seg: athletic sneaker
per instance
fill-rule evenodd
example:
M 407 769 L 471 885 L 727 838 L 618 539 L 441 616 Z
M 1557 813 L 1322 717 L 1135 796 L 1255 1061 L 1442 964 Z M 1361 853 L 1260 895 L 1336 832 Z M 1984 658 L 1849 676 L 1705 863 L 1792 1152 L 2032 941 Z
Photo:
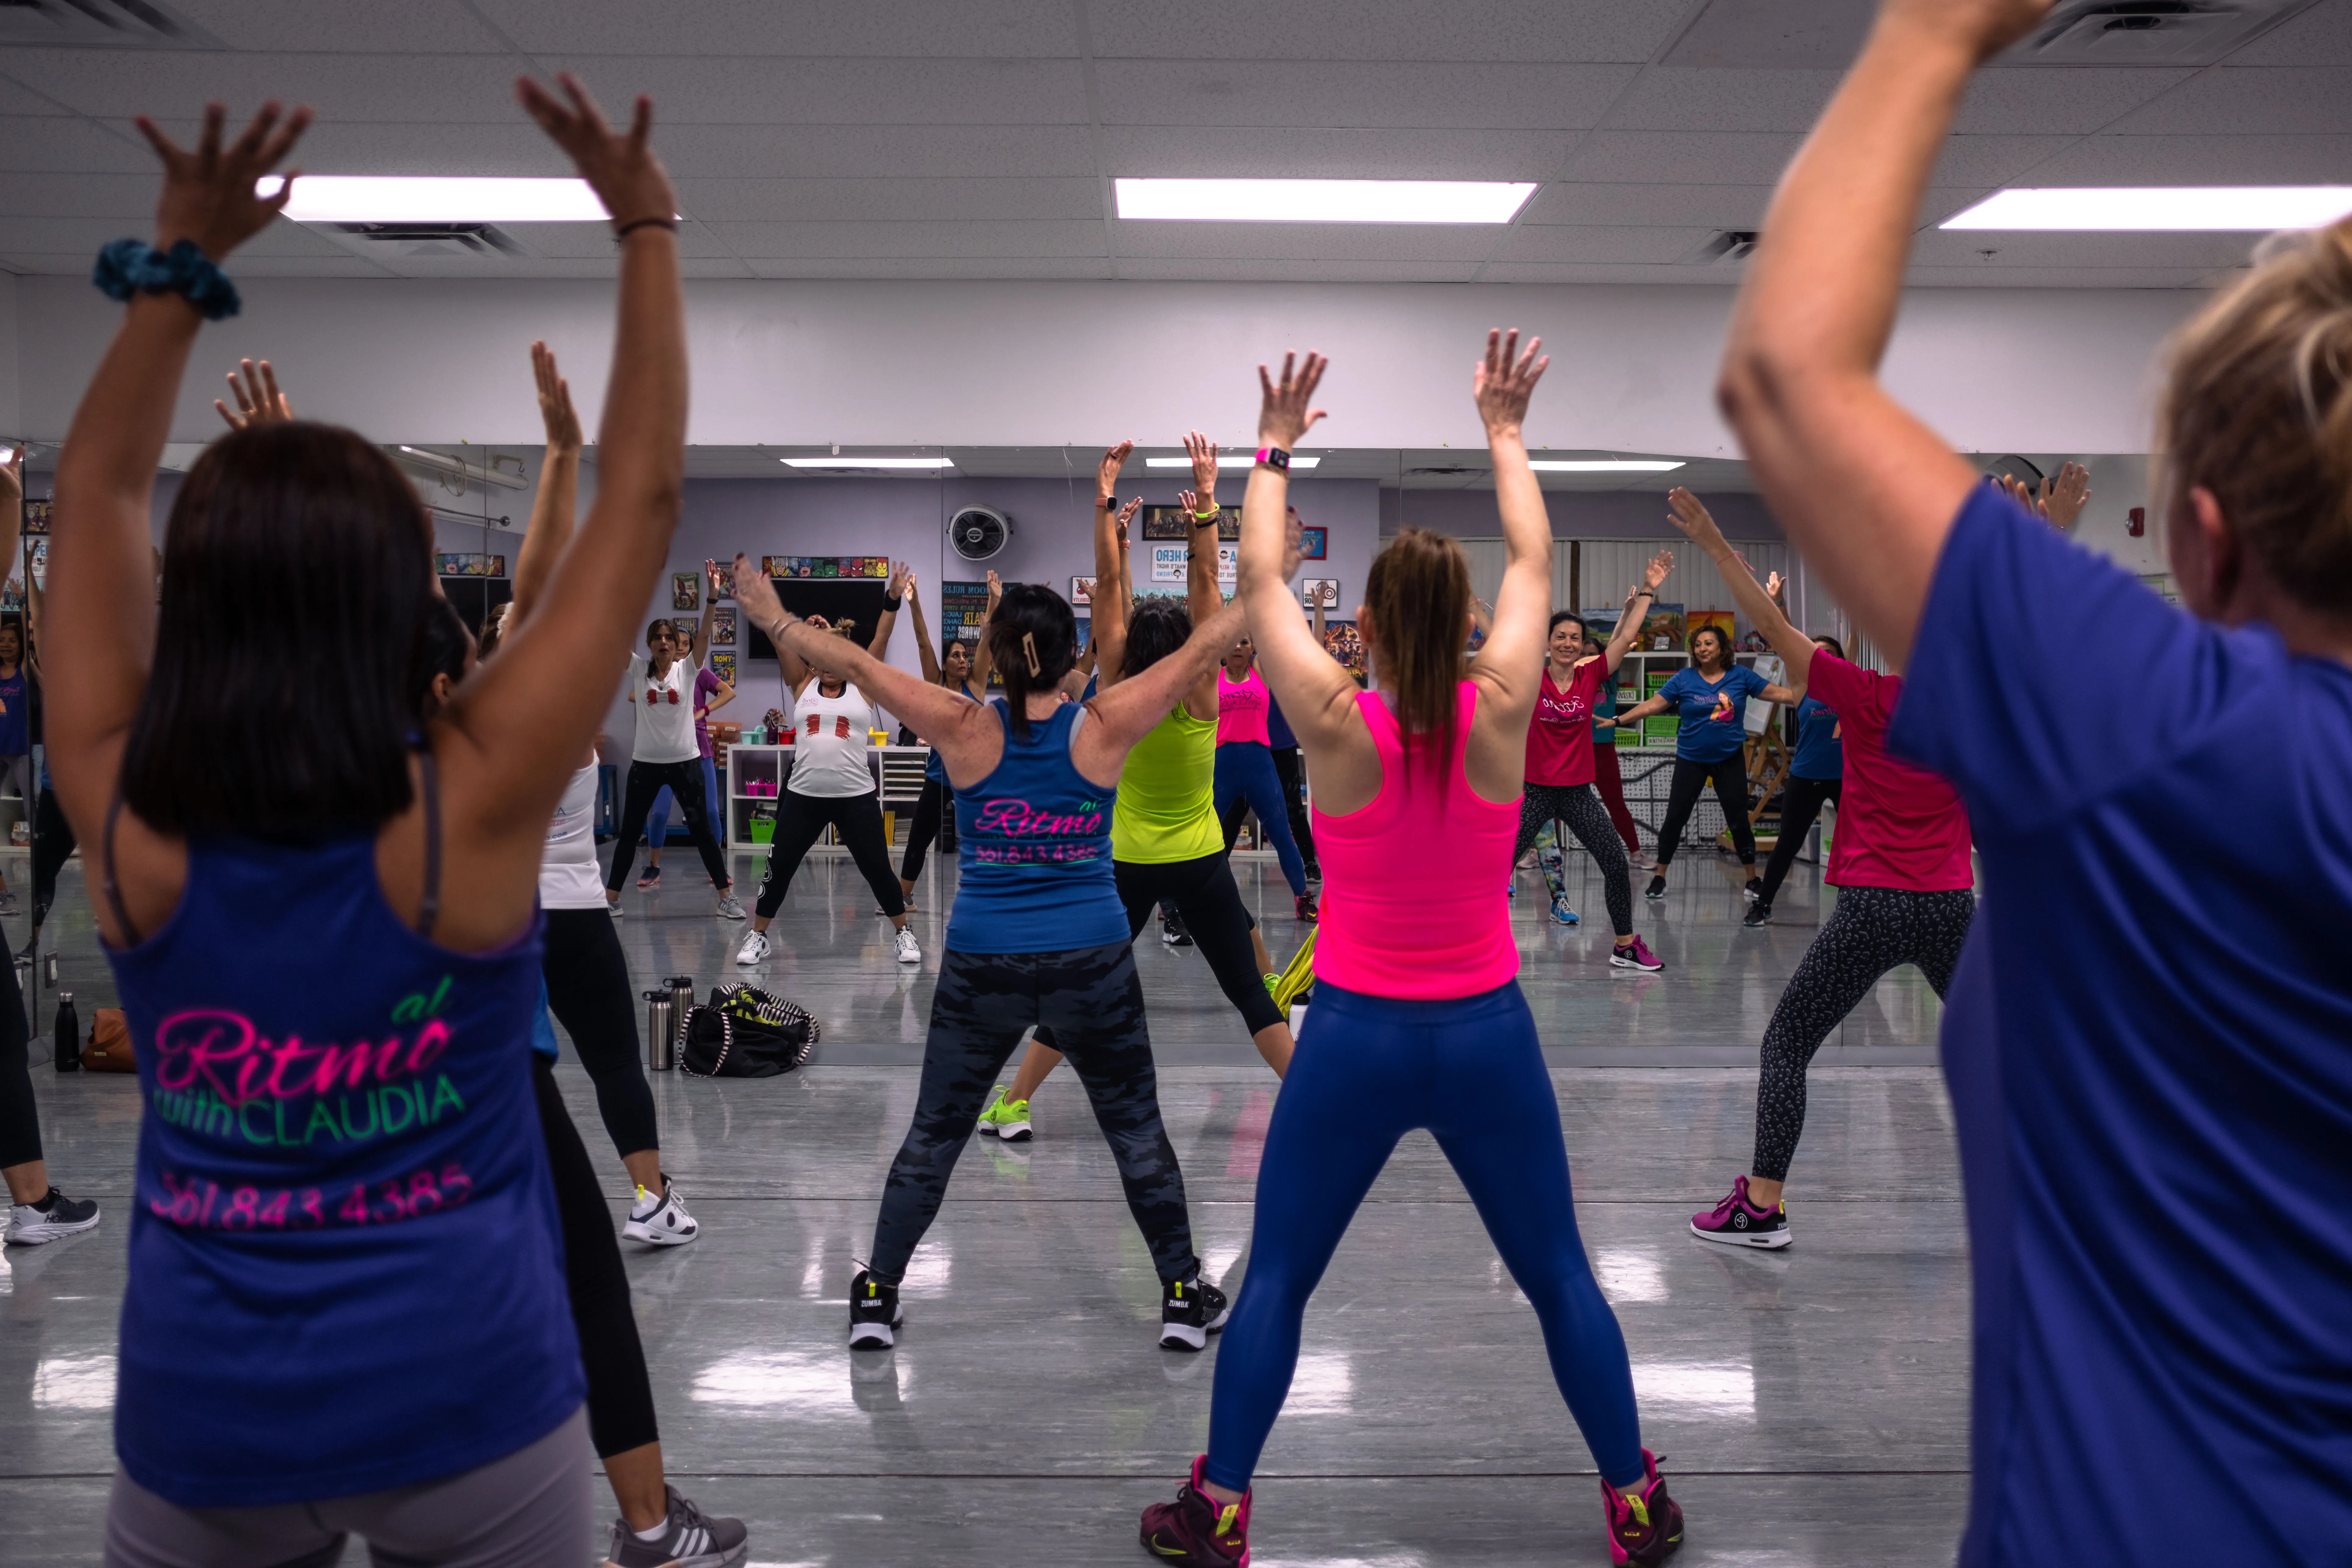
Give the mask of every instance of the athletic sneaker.
M 677 1185 L 663 1173 L 664 1192 L 657 1196 L 638 1185 L 624 1235 L 626 1239 L 663 1247 L 682 1246 L 698 1238 L 698 1224 L 686 1208 Z
M 1318 923 L 1319 917 L 1317 901 L 1312 894 L 1301 894 L 1295 900 L 1295 915 L 1298 921 L 1311 924 Z
M 1773 908 L 1770 901 L 1759 899 L 1753 901 L 1743 921 L 1743 927 L 1753 929 L 1773 923 Z
M 625 911 L 617 900 L 608 900 L 607 912 L 613 919 L 619 919 L 624 917 Z
M 754 929 L 748 931 L 736 954 L 735 961 L 739 965 L 750 966 L 757 964 L 766 959 L 772 952 L 772 943 L 765 932 Z
M 894 957 L 900 963 L 919 963 L 923 955 L 910 929 L 899 928 L 894 933 L 893 941 Z
M 1556 923 L 1565 926 L 1575 926 L 1580 922 L 1580 918 L 1564 897 L 1554 897 L 1550 908 L 1550 916 Z
M 1194 1280 L 1168 1282 L 1163 1287 L 1162 1318 L 1160 1342 L 1163 1349 L 1197 1352 L 1205 1347 L 1208 1335 L 1222 1331 L 1230 1314 L 1226 1298 L 1220 1290 L 1195 1277 Z
M 1661 1564 L 1682 1546 L 1685 1526 L 1681 1510 L 1667 1493 L 1654 1456 L 1644 1447 L 1645 1483 L 1639 1498 L 1630 1498 L 1604 1480 L 1601 1482 L 1608 1515 L 1612 1564 Z
M 1203 1568 L 1246 1568 L 1250 1557 L 1246 1539 L 1252 1495 L 1245 1492 L 1240 1503 L 1222 1506 L 1204 1490 L 1205 1455 L 1196 1458 L 1188 1483 L 1181 1487 L 1174 1502 L 1151 1504 L 1141 1515 L 1140 1540 L 1145 1548 L 1161 1561 Z
M 1750 904 L 1758 901 L 1761 899 L 1762 885 L 1759 878 L 1751 875 L 1747 880 L 1743 888 L 1743 896 Z
M 1194 945 L 1194 941 L 1179 916 L 1164 914 L 1161 918 L 1161 939 L 1164 944 L 1172 947 L 1190 947 Z
M 1711 1241 L 1760 1248 L 1785 1248 L 1792 1240 L 1784 1201 L 1768 1210 L 1750 1201 L 1748 1177 L 1738 1176 L 1730 1194 L 1710 1212 L 1692 1215 L 1689 1228 L 1696 1237 Z
M 1282 975 L 1277 973 L 1266 973 L 1262 978 L 1270 998 L 1278 994 Z
M 1319 883 L 1324 880 L 1324 876 L 1318 861 L 1309 858 L 1304 864 L 1304 876 L 1309 882 Z
M 1664 896 L 1666 889 L 1666 879 L 1663 874 L 1654 876 L 1645 889 L 1644 895 L 1647 900 L 1654 901 L 1662 900 Z
M 873 1280 L 868 1270 L 860 1269 L 853 1279 L 850 1306 L 850 1347 L 853 1351 L 889 1349 L 895 1344 L 895 1330 L 903 1325 L 905 1314 L 898 1301 L 898 1288 Z
M 1029 1115 L 1029 1103 L 1026 1100 L 1007 1103 L 1004 1088 L 999 1087 L 994 1092 L 994 1098 L 982 1114 L 978 1125 L 979 1132 L 1013 1142 L 1025 1141 L 1033 1136 L 1033 1129 Z
M 1661 971 L 1664 967 L 1662 961 L 1656 958 L 1639 936 L 1635 935 L 1628 944 L 1612 947 L 1610 962 L 1612 966 L 1625 967 L 1650 972 Z
M 714 915 L 719 918 L 733 921 L 742 921 L 746 919 L 745 911 L 730 889 L 719 890 L 714 908 Z
M 650 889 L 659 879 L 662 870 L 658 866 L 649 864 L 641 874 L 635 885 L 640 890 Z
M 16 894 L 10 890 L 0 889 L 0 917 L 14 917 L 20 913 L 19 900 Z
M 625 1521 L 615 1520 L 605 1568 L 727 1568 L 741 1560 L 748 1553 L 748 1529 L 739 1519 L 706 1517 L 695 1503 L 682 1496 L 674 1486 L 666 1486 L 668 1510 L 658 1535 L 649 1542 L 629 1529 Z
M 95 1227 L 100 1221 L 100 1210 L 94 1202 L 71 1200 L 52 1185 L 41 1199 L 32 1204 L 17 1204 L 11 1206 L 5 1226 L 5 1242 L 11 1245 L 40 1245 Z

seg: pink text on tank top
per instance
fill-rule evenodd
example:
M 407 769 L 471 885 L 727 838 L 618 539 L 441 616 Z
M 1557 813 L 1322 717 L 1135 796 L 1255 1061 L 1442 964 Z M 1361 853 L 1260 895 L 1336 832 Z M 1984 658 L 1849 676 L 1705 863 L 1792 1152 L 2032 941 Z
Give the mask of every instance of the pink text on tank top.
M 1520 807 L 1481 800 L 1469 786 L 1463 762 L 1476 704 L 1476 688 L 1466 679 L 1459 686 L 1455 745 L 1443 764 L 1416 744 L 1413 778 L 1407 779 L 1400 728 L 1379 692 L 1361 691 L 1358 702 L 1380 753 L 1383 783 L 1371 804 L 1337 817 L 1309 805 L 1325 880 L 1316 956 L 1317 975 L 1349 991 L 1399 999 L 1436 1000 L 1481 994 L 1515 978 L 1520 960 L 1509 926 L 1507 891 Z
M 1242 681 L 1232 681 L 1221 668 L 1218 679 L 1219 716 L 1217 743 L 1245 742 L 1270 744 L 1268 723 L 1269 694 L 1255 664 Z
M 974 831 L 1003 835 L 1014 839 L 1043 839 L 1059 842 L 976 844 L 974 854 L 982 861 L 1002 864 L 1082 863 L 1099 858 L 1105 816 L 1099 809 L 1069 814 L 1037 809 L 1022 798 L 997 797 L 982 804 L 974 822 Z

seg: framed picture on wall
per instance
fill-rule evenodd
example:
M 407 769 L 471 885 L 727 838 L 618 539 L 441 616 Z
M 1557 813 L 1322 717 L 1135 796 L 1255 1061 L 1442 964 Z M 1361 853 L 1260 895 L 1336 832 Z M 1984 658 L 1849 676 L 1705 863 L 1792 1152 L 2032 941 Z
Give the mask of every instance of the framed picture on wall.
M 699 574 L 693 573 L 679 573 L 673 575 L 672 608 L 674 612 L 694 611 L 699 609 L 701 585 Z
M 711 621 L 710 641 L 713 647 L 731 647 L 737 642 L 737 609 L 732 605 L 714 608 Z
M 1321 526 L 1304 526 L 1301 531 L 1300 555 L 1302 560 L 1320 561 L 1327 558 L 1328 540 L 1328 528 Z
M 717 650 L 709 655 L 708 664 L 712 673 L 719 679 L 730 685 L 736 684 L 738 662 L 736 652 L 730 650 Z
M 1187 510 L 1180 506 L 1146 506 L 1141 512 L 1141 538 L 1148 541 L 1189 541 L 1194 533 L 1194 521 Z M 1237 542 L 1239 538 L 1239 514 L 1236 509 L 1227 507 L 1220 510 L 1216 531 L 1217 538 L 1226 542 Z
M 1303 606 L 1311 609 L 1319 603 L 1327 611 L 1335 610 L 1339 606 L 1340 584 L 1339 579 L 1308 578 L 1302 581 L 1301 598 Z
M 1071 584 L 1069 601 L 1074 609 L 1087 609 L 1092 606 L 1092 595 L 1096 577 L 1073 575 L 1070 581 Z
M 714 597 L 720 599 L 730 599 L 734 597 L 733 573 L 730 555 L 728 562 L 716 564 L 715 569 L 717 583 Z
M 22 532 L 32 535 L 45 535 L 50 532 L 54 503 L 52 500 L 26 500 L 23 504 Z

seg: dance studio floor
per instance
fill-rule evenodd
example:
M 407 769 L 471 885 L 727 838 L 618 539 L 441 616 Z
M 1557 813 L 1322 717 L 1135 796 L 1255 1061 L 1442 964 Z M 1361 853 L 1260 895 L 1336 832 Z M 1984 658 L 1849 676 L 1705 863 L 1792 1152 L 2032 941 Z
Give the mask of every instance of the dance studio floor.
M 1106 1563 L 1137 1560 L 1136 1512 L 1170 1491 L 1205 1439 L 1213 1361 L 1156 1349 L 1156 1279 L 1076 1081 L 1057 1075 L 1035 1102 L 1036 1141 L 1012 1149 L 976 1140 L 907 1282 L 908 1326 L 895 1352 L 853 1359 L 845 1348 L 845 1287 L 868 1241 L 882 1177 L 911 1109 L 941 924 L 941 889 L 921 890 L 922 969 L 893 964 L 870 895 L 845 859 L 819 858 L 778 921 L 779 951 L 760 977 L 820 1016 L 825 1038 L 808 1069 L 780 1080 L 711 1082 L 656 1075 L 666 1163 L 706 1229 L 694 1246 L 628 1259 L 674 1479 L 709 1509 L 751 1521 L 752 1564 Z M 1965 1508 L 1967 1344 L 1965 1247 L 1948 1105 L 1931 1058 L 1937 1005 L 1915 971 L 1890 977 L 1822 1051 L 1790 1195 L 1796 1245 L 1769 1256 L 1699 1243 L 1683 1226 L 1747 1165 L 1756 1040 L 1822 914 L 1815 871 L 1800 866 L 1770 929 L 1743 931 L 1736 867 L 1686 855 L 1662 905 L 1637 903 L 1636 925 L 1671 967 L 1654 977 L 1609 969 L 1600 881 L 1570 858 L 1571 897 L 1598 927 L 1550 927 L 1536 875 L 1521 874 L 1522 977 L 1552 1061 L 1588 1250 L 1629 1340 L 1647 1445 L 1663 1454 L 1690 1522 L 1682 1563 L 1828 1567 L 1949 1563 Z M 1374 1189 L 1310 1307 L 1298 1374 L 1260 1471 L 1252 1542 L 1258 1568 L 1607 1563 L 1594 1472 L 1549 1377 L 1537 1329 L 1433 1142 L 1414 1134 Z M 10 1248 L 0 1281 L 0 1491 L 9 1564 L 93 1562 L 111 1460 L 109 1412 L 137 1107 L 135 1079 L 58 1076 L 36 1065 L 53 1177 L 108 1210 L 98 1232 L 38 1249 Z M 1139 945 L 1167 1119 L 1185 1169 L 1199 1251 L 1229 1287 L 1246 1276 L 1252 1189 L 1275 1088 L 1194 952 L 1165 950 L 1151 932 Z M 730 977 L 740 926 L 714 920 L 682 846 L 658 898 L 628 891 L 622 934 L 641 989 L 671 973 Z M 1298 940 L 1277 870 L 1245 856 L 1235 864 L 1279 960 Z M 78 1001 L 108 1000 L 72 874 L 59 916 Z M 592 1151 L 609 1155 L 586 1077 L 567 1064 L 564 1088 Z

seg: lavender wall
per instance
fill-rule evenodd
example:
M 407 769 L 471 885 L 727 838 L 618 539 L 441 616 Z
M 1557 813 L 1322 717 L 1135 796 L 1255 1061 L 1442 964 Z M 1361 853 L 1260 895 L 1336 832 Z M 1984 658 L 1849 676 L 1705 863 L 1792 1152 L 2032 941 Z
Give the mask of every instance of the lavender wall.
M 1545 499 L 1555 538 L 1682 539 L 1666 519 L 1666 500 L 1662 491 L 1548 491 Z M 1492 490 L 1387 490 L 1380 492 L 1380 533 L 1388 536 L 1407 526 L 1432 528 L 1461 537 L 1499 537 L 1500 526 Z M 1779 541 L 1784 536 L 1759 497 L 1751 493 L 1715 492 L 1704 498 L 1727 539 Z

